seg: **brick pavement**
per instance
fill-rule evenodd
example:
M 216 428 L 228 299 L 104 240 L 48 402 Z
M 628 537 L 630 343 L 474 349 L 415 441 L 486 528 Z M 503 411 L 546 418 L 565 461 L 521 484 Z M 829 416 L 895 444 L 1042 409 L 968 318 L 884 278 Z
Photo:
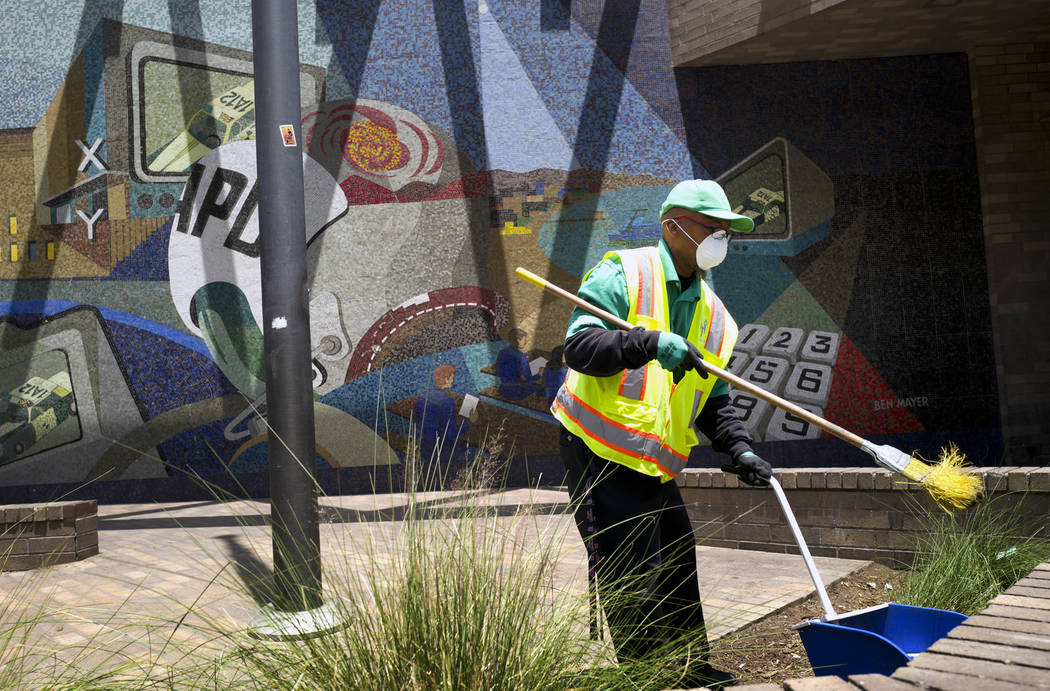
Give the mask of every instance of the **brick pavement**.
M 40 625 L 35 633 L 67 648 L 101 640 L 129 655 L 156 653 L 169 633 L 178 628 L 178 639 L 189 639 L 216 626 L 243 628 L 259 608 L 249 597 L 272 564 L 267 502 L 240 501 L 157 504 L 105 505 L 99 507 L 99 554 L 81 561 L 59 565 L 43 571 L 0 573 L 0 613 L 17 602 L 32 607 L 43 601 L 60 610 Z M 698 555 L 706 615 L 714 638 L 733 631 L 813 592 L 812 584 L 799 555 L 699 546 Z M 395 541 L 398 511 L 406 507 L 405 495 L 356 495 L 322 498 L 322 557 L 326 590 L 354 581 L 346 566 L 364 559 L 385 560 Z M 557 552 L 555 585 L 582 594 L 586 579 L 586 554 L 566 509 L 567 493 L 556 490 L 511 490 L 473 498 L 472 505 L 486 503 L 499 506 L 502 528 L 536 542 L 542 533 Z M 826 584 L 843 577 L 869 562 L 820 557 L 815 560 Z M 456 515 L 439 513 L 461 507 L 463 496 L 450 493 L 419 494 L 417 501 L 443 518 Z M 194 613 L 182 620 L 191 604 Z

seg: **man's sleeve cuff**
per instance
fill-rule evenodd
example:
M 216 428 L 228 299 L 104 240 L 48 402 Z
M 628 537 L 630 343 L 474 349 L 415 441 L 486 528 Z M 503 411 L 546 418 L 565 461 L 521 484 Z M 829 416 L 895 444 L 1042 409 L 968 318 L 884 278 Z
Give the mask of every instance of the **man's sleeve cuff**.
M 736 459 L 741 454 L 747 452 L 754 453 L 752 447 L 746 442 L 742 441 L 738 441 L 731 444 L 729 451 L 731 458 Z

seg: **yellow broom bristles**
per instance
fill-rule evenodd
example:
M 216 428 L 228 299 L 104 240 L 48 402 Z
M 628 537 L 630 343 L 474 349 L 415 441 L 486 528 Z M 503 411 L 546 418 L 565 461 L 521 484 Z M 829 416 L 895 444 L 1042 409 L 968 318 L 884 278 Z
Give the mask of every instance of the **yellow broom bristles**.
M 913 470 L 913 466 L 917 464 L 926 465 L 915 455 L 903 474 L 909 478 L 918 480 L 942 509 L 949 513 L 970 506 L 980 496 L 982 489 L 981 479 L 965 470 L 969 466 L 960 450 L 952 443 L 947 447 L 942 449 L 938 462 L 917 478 L 908 472 Z
M 917 453 L 913 452 L 908 464 L 901 473 L 907 478 L 917 483 L 922 483 L 924 479 L 932 471 L 931 467 L 920 458 Z

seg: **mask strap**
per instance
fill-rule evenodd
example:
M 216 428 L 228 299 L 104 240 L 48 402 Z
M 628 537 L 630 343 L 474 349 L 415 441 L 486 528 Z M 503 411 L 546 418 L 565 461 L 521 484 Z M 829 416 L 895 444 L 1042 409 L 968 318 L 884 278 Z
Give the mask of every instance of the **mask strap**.
M 670 222 L 674 223 L 680 233 L 689 239 L 697 248 L 701 244 L 697 242 L 690 236 L 684 230 L 677 221 L 677 220 L 673 218 L 669 218 L 664 221 L 664 223 Z

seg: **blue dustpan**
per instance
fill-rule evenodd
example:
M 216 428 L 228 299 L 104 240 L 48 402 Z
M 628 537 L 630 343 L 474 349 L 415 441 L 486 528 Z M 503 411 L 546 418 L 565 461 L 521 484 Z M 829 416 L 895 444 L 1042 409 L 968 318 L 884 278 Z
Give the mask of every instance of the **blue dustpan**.
M 934 643 L 967 618 L 958 612 L 890 603 L 838 615 L 833 608 L 782 488 L 775 478 L 770 478 L 770 483 L 785 514 L 814 584 L 825 613 L 822 619 L 805 622 L 794 627 L 798 631 L 815 675 L 836 675 L 844 678 L 850 675 L 872 673 L 888 675 Z
M 936 642 L 968 617 L 953 611 L 891 603 L 838 615 L 834 618 L 810 621 L 796 626 L 815 675 L 836 675 L 844 678 L 850 675 L 873 673 L 888 675 Z

